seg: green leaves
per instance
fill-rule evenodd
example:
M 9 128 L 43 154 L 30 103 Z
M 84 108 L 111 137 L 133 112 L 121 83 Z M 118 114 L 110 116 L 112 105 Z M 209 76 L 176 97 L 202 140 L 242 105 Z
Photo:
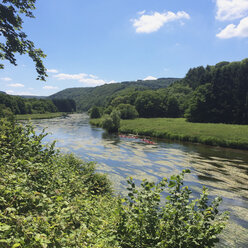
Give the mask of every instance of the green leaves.
M 12 121 L 0 120 L 0 247 L 6 248 L 13 247 L 86 247 L 161 248 L 213 247 L 218 240 L 218 234 L 224 229 L 227 218 L 226 214 L 220 214 L 218 209 L 221 199 L 217 198 L 211 203 L 208 198 L 208 191 L 205 187 L 200 198 L 192 201 L 190 189 L 182 184 L 184 176 L 190 170 L 183 170 L 181 174 L 162 179 L 158 184 L 146 180 L 142 181 L 139 188 L 132 177 L 128 179 L 128 196 L 124 198 L 112 196 L 110 184 L 105 175 L 95 173 L 95 163 L 86 163 L 72 155 L 62 155 L 54 150 L 54 143 L 46 146 L 42 145 L 42 140 L 46 135 L 44 130 L 40 135 L 36 135 L 32 126 L 28 124 L 24 127 Z M 167 195 L 165 199 L 161 195 L 164 190 Z
M 3 4 L 0 4 L 0 34 L 7 40 L 3 43 L 0 43 L 0 58 L 8 60 L 12 64 L 17 65 L 16 62 L 15 53 L 24 54 L 28 54 L 35 64 L 38 75 L 37 79 L 43 80 L 47 77 L 46 70 L 41 59 L 47 57 L 40 49 L 36 49 L 33 42 L 27 39 L 27 35 L 22 31 L 22 27 L 23 21 L 20 15 L 24 14 L 28 17 L 34 17 L 32 11 L 35 7 L 35 0 L 14 0 L 3 0 Z M 4 64 L 0 64 L 0 69 L 4 68 Z
M 183 248 L 192 247 L 213 247 L 218 240 L 217 235 L 224 229 L 227 219 L 227 213 L 219 214 L 218 207 L 220 202 L 220 198 L 215 199 L 212 203 L 209 203 L 207 188 L 203 188 L 203 192 L 200 199 L 191 200 L 190 196 L 191 192 L 187 186 L 183 186 L 183 179 L 185 174 L 191 172 L 188 170 L 183 170 L 181 174 L 177 175 L 171 176 L 169 180 L 165 178 L 156 185 L 145 180 L 141 184 L 141 188 L 137 189 L 132 178 L 128 179 L 128 189 L 129 193 L 124 205 L 120 204 L 118 213 L 119 217 L 117 233 L 118 238 L 121 247 L 165 247 L 170 248 L 179 247 Z M 168 195 L 164 205 L 162 206 L 160 194 L 165 188 Z
M 111 191 L 110 184 L 105 175 L 101 175 L 95 172 L 94 164 L 84 162 L 72 155 L 61 155 L 54 150 L 54 143 L 46 146 L 42 145 L 42 140 L 46 135 L 44 131 L 39 135 L 36 135 L 32 127 L 29 123 L 25 127 L 13 122 L 9 122 L 2 119 L 0 123 L 0 236 L 0 247 L 62 247 L 81 247 L 90 246 L 96 243 L 105 243 L 104 239 L 108 240 L 110 231 L 114 230 L 113 223 L 115 216 L 111 214 L 114 210 L 115 200 L 109 195 Z

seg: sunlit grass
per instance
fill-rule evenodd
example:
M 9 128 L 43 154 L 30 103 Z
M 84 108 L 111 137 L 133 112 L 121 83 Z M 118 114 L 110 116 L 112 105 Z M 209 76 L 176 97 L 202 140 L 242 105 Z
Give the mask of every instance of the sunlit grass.
M 191 123 L 182 118 L 153 118 L 151 119 L 143 118 L 132 120 L 122 120 L 121 125 L 119 131 L 125 133 L 132 133 L 140 135 L 144 135 L 162 138 L 168 138 L 168 139 L 185 141 L 196 142 L 202 143 L 210 145 L 216 145 L 220 146 L 237 148 L 248 149 L 248 125 L 217 124 L 209 123 Z
M 21 120 L 36 119 L 47 119 L 59 117 L 65 115 L 65 113 L 61 112 L 55 112 L 57 113 L 52 113 L 36 114 L 31 114 L 17 115 L 15 116 L 17 120 Z
M 183 118 L 140 118 L 133 120 L 122 120 L 119 132 L 124 133 L 129 133 L 160 138 L 164 138 L 172 140 L 186 141 L 191 142 L 217 146 L 227 147 L 243 149 L 248 149 L 248 125 L 217 124 L 209 123 L 192 123 L 188 122 Z M 100 127 L 101 119 L 94 119 L 89 122 Z

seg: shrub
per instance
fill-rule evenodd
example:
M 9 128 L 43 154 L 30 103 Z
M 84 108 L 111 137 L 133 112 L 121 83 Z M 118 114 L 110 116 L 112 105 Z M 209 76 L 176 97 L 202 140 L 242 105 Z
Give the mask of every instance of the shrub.
M 140 190 L 137 190 L 132 178 L 128 180 L 129 188 L 129 194 L 124 203 L 120 201 L 118 210 L 119 216 L 117 231 L 118 239 L 121 247 L 130 247 L 142 248 L 146 247 L 153 248 L 157 247 L 162 248 L 164 247 L 169 248 L 213 247 L 219 240 L 216 236 L 224 229 L 227 218 L 227 213 L 219 214 L 218 207 L 221 201 L 220 197 L 215 199 L 209 204 L 207 188 L 203 188 L 203 192 L 200 199 L 190 200 L 191 192 L 187 186 L 183 187 L 183 178 L 185 173 L 190 171 L 184 170 L 180 175 L 172 176 L 168 181 L 165 177 L 161 182 L 156 185 L 143 179 Z M 169 195 L 166 198 L 165 206 L 161 206 L 161 193 L 167 186 Z
M 54 144 L 45 146 L 41 143 L 46 134 L 44 132 L 39 135 L 36 135 L 31 125 L 27 124 L 25 127 L 18 125 L 13 121 L 11 123 L 2 119 L 0 123 L 0 236 L 0 247 L 4 248 L 17 247 L 92 247 L 96 244 L 100 244 L 108 241 L 108 234 L 112 229 L 114 216 L 112 212 L 112 208 L 115 204 L 115 200 L 110 194 L 109 181 L 102 175 L 95 173 L 94 164 L 90 163 L 86 163 L 72 155 L 62 155 L 58 152 L 54 150 Z
M 113 110 L 113 108 L 110 104 L 108 107 L 104 109 L 104 114 L 110 115 Z
M 114 131 L 118 131 L 118 130 L 120 126 L 120 112 L 117 110 L 113 110 L 111 114 L 110 115 L 111 119 L 112 117 L 114 127 Z
M 93 106 L 90 112 L 90 118 L 96 118 L 96 119 L 101 117 L 100 111 L 98 107 L 94 106 L 94 108 Z
M 218 214 L 218 208 L 221 198 L 216 198 L 212 203 L 208 202 L 208 191 L 204 188 L 200 199 L 192 200 L 190 196 L 191 192 L 187 186 L 183 188 L 183 175 L 189 171 L 183 171 L 180 175 L 172 176 L 168 181 L 166 178 L 156 185 L 145 180 L 141 183 L 141 190 L 137 189 L 132 179 L 128 180 L 128 198 L 124 199 L 111 196 L 110 184 L 105 175 L 95 173 L 94 163 L 86 163 L 71 154 L 63 155 L 54 149 L 55 142 L 50 145 L 43 145 L 42 140 L 46 135 L 43 130 L 42 134 L 36 135 L 32 126 L 28 124 L 24 127 L 13 121 L 0 120 L 0 247 L 6 248 L 13 247 L 98 247 L 149 248 L 164 247 L 168 248 L 213 247 L 218 240 L 217 236 L 225 226 L 226 214 Z M 161 203 L 161 194 L 165 187 L 169 188 L 164 206 Z M 118 123 L 118 112 L 112 112 L 111 123 Z
M 120 126 L 120 113 L 118 111 L 114 110 L 115 111 L 112 111 L 111 115 L 105 115 L 103 118 L 102 123 L 102 127 L 108 131 L 109 132 L 117 132 Z
M 134 119 L 138 117 L 138 113 L 136 109 L 133 105 L 127 104 L 120 104 L 117 106 L 117 110 L 121 113 L 120 114 L 121 119 Z

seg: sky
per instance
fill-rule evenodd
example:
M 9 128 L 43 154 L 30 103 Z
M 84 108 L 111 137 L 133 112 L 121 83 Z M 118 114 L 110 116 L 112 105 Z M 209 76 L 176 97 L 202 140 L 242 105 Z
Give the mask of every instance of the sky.
M 36 80 L 37 75 L 33 61 L 26 55 L 16 55 L 18 66 L 14 66 L 4 60 L 5 69 L 0 70 L 0 90 L 15 95 L 31 95 L 48 96 L 66 88 L 77 87 L 90 87 L 109 83 L 145 79 L 154 79 L 164 77 L 184 77 L 190 68 L 199 66 L 213 65 L 221 61 L 239 61 L 247 57 L 248 45 L 248 0 L 98 0 L 37 0 L 34 14 L 36 19 L 24 18 L 23 30 L 35 44 L 37 48 L 41 48 L 47 56 L 44 62 L 48 75 L 46 82 Z

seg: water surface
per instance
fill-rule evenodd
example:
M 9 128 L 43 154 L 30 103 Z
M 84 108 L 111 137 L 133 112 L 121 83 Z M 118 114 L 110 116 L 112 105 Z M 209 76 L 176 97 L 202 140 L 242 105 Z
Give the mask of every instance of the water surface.
M 195 196 L 199 196 L 203 185 L 209 188 L 210 196 L 212 200 L 215 196 L 220 196 L 224 199 L 220 209 L 230 211 L 230 219 L 229 224 L 223 234 L 221 243 L 218 247 L 248 247 L 248 152 L 239 150 L 218 148 L 202 145 L 197 145 L 157 140 L 153 140 L 156 144 L 150 144 L 146 143 L 140 139 L 136 139 L 129 137 L 120 137 L 117 135 L 110 135 L 100 128 L 91 127 L 88 122 L 88 116 L 85 114 L 75 114 L 69 116 L 46 120 L 34 120 L 33 122 L 39 132 L 46 126 L 46 131 L 51 134 L 45 138 L 46 143 L 57 139 L 57 147 L 61 148 L 64 152 L 73 152 L 86 161 L 95 161 L 97 164 L 97 171 L 107 173 L 109 178 L 113 182 L 114 188 L 116 193 L 125 193 L 126 183 L 126 178 L 132 176 L 138 182 L 145 178 L 149 180 L 157 182 L 164 177 L 179 173 L 184 169 L 189 169 L 193 172 L 185 177 L 185 184 L 189 185 Z

